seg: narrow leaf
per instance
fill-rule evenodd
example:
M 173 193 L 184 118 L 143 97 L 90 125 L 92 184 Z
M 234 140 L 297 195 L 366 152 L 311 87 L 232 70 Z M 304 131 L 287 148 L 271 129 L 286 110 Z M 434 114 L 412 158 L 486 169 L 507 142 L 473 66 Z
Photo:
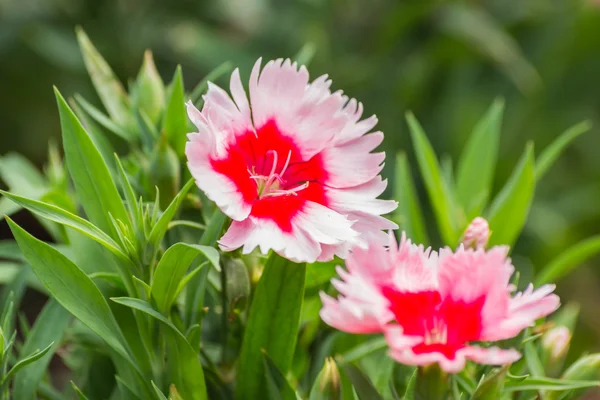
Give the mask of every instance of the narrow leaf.
M 458 201 L 464 208 L 469 220 L 480 214 L 484 205 L 476 201 L 483 196 L 487 198 L 491 189 L 497 158 L 504 104 L 504 100 L 496 99 L 486 113 L 475 126 L 461 155 L 458 166 L 456 188 Z
M 61 94 L 55 90 L 60 116 L 65 157 L 69 171 L 75 185 L 77 195 L 90 221 L 96 225 L 105 232 L 110 233 L 114 240 L 117 236 L 109 218 L 110 214 L 117 220 L 128 222 L 127 212 L 125 208 L 105 162 L 92 140 L 65 101 Z
M 110 132 L 118 136 L 125 141 L 134 141 L 134 135 L 114 121 L 80 95 L 75 93 L 74 97 L 76 104 L 92 118 L 97 123 Z
M 156 310 L 148 303 L 142 300 L 133 298 L 121 297 L 119 298 L 111 298 L 111 300 L 117 303 L 142 312 L 156 319 L 169 329 L 164 331 L 168 349 L 168 353 L 172 358 L 169 364 L 170 372 L 174 383 L 185 399 L 196 400 L 203 400 L 207 399 L 203 370 L 196 352 L 190 345 L 184 335 L 165 317 Z
M 433 207 L 443 240 L 448 245 L 455 245 L 460 235 L 456 209 L 454 204 L 453 193 L 442 176 L 439 164 L 433 149 L 422 128 L 412 113 L 408 113 L 406 117 L 410 130 L 414 148 L 420 170 L 428 192 L 430 201 Z
M 339 357 L 339 361 L 344 364 L 352 363 L 359 360 L 364 357 L 376 351 L 387 348 L 387 343 L 384 337 L 376 337 L 360 344 L 352 349 L 343 354 Z
M 54 353 L 68 326 L 72 319 L 71 314 L 55 300 L 50 300 L 39 314 L 20 351 L 20 355 L 31 354 L 36 350 L 51 343 L 57 343 L 46 355 L 30 367 L 19 372 L 15 375 L 13 387 L 13 394 L 15 398 L 27 400 L 33 399 L 38 385 L 44 375 Z
M 169 89 L 168 99 L 163 124 L 163 130 L 166 134 L 171 145 L 175 150 L 179 158 L 183 155 L 185 147 L 188 120 L 185 105 L 183 77 L 180 66 L 178 66 Z
M 369 379 L 362 371 L 353 365 L 346 365 L 342 367 L 344 372 L 349 378 L 353 385 L 360 400 L 383 400 L 382 396 L 378 393 Z
M 536 162 L 535 170 L 536 180 L 540 180 L 572 141 L 582 134 L 590 130 L 592 126 L 591 121 L 584 121 L 575 125 L 568 129 L 559 136 L 548 146 L 541 153 Z
M 263 353 L 263 361 L 265 373 L 265 377 L 267 384 L 267 391 L 271 400 L 296 400 L 297 398 L 295 392 L 292 388 L 282 372 L 278 368 L 269 356 L 265 353 Z
M 169 205 L 153 227 L 149 236 L 148 241 L 156 246 L 159 244 L 167 230 L 169 222 L 173 219 L 180 205 L 187 193 L 195 183 L 193 179 L 190 179 L 181 190 Z
M 123 357 L 128 360 L 134 365 L 123 345 L 123 337 L 106 301 L 97 287 L 86 274 L 62 254 L 47 244 L 35 238 L 14 223 L 11 219 L 7 218 L 10 228 L 24 255 L 39 279 L 57 301 L 66 309 L 98 335 L 112 348 Z
M 262 359 L 262 351 L 266 351 L 281 372 L 286 375 L 291 366 L 300 320 L 300 314 L 304 292 L 305 264 L 296 264 L 277 255 L 273 252 L 267 262 L 253 298 L 245 331 L 239 362 L 237 393 L 236 399 L 255 399 L 260 398 L 260 394 L 265 392 L 264 383 L 264 367 Z
M 429 243 L 429 239 L 426 232 L 424 218 L 420 206 L 407 157 L 405 153 L 399 153 L 396 157 L 396 162 L 394 192 L 393 198 L 398 202 L 398 207 L 394 214 L 394 220 L 399 226 L 401 231 L 404 231 L 408 237 L 416 243 L 425 244 Z
M 490 238 L 490 245 L 504 244 L 512 246 L 520 233 L 526 221 L 530 206 L 533 198 L 535 183 L 534 158 L 533 145 L 529 143 L 517 166 L 499 194 L 496 197 L 490 207 L 488 215 L 488 219 L 492 234 Z
M 117 79 L 109 66 L 93 45 L 83 30 L 79 26 L 76 30 L 77 38 L 79 42 L 87 69 L 98 94 L 109 114 L 115 121 L 121 125 L 127 125 L 130 120 L 130 111 L 131 107 L 126 93 L 122 85 Z
M 537 285 L 558 281 L 572 271 L 579 265 L 600 252 L 600 236 L 594 236 L 580 242 L 569 248 L 553 259 L 550 263 L 543 267 L 539 274 L 536 277 L 535 281 Z
M 83 393 L 75 384 L 72 380 L 71 383 L 71 385 L 77 396 L 79 400 L 88 400 L 88 399 Z
M 3 195 L 32 212 L 44 218 L 72 228 L 97 242 L 105 247 L 114 254 L 123 259 L 129 258 L 124 254 L 116 243 L 104 232 L 90 222 L 56 206 L 43 202 L 25 198 L 11 193 L 0 191 Z
M 182 243 L 177 243 L 169 248 L 164 254 L 157 265 L 151 286 L 151 293 L 159 310 L 167 314 L 176 297 L 178 287 L 194 259 L 201 255 L 205 256 L 215 268 L 219 269 L 219 255 L 216 249 L 207 246 L 193 245 Z
M 18 361 L 4 376 L 2 382 L 4 384 L 10 381 L 10 378 L 16 373 L 28 365 L 38 360 L 48 353 L 54 344 L 54 341 L 42 350 L 37 350 L 33 353 L 26 357 Z
M 208 86 L 208 82 L 214 82 L 222 76 L 229 74 L 233 69 L 233 65 L 230 61 L 226 61 L 207 74 L 198 84 L 192 91 L 190 95 L 191 101 L 198 106 L 198 102 L 203 94 L 207 91 Z

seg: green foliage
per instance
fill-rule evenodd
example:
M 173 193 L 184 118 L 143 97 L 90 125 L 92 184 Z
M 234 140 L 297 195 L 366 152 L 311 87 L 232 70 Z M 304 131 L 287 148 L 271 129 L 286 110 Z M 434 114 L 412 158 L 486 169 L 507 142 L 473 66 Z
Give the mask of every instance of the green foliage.
M 304 290 L 305 264 L 295 264 L 273 253 L 267 262 L 258 285 L 255 291 L 248 317 L 248 323 L 245 330 L 238 369 L 237 397 L 241 399 L 253 399 L 264 392 L 264 367 L 262 359 L 262 350 L 266 352 L 280 371 L 286 374 L 291 366 L 299 322 Z
M 184 102 L 190 98 L 198 107 L 209 82 L 226 77 L 237 63 L 224 62 L 203 78 L 189 95 L 185 90 L 182 68 L 177 66 L 170 85 L 165 86 L 151 52 L 146 52 L 136 79 L 129 82 L 128 91 L 80 27 L 77 36 L 88 71 L 104 110 L 77 94 L 68 103 L 56 89 L 66 164 L 54 148 L 44 174 L 18 154 L 0 157 L 0 176 L 8 188 L 0 201 L 0 210 L 10 215 L 24 207 L 38 218 L 57 244 L 40 241 L 8 218 L 16 242 L 0 242 L 0 281 L 6 285 L 0 297 L 1 398 L 51 398 L 100 399 L 287 399 L 474 399 L 571 398 L 599 385 L 597 355 L 588 355 L 551 374 L 546 356 L 538 341 L 549 325 L 538 324 L 513 343 L 525 359 L 500 369 L 469 364 L 461 373 L 448 376 L 435 366 L 417 368 L 400 366 L 386 355 L 387 342 L 380 336 L 362 337 L 325 329 L 319 321 L 319 292 L 334 292 L 330 282 L 342 260 L 297 265 L 273 253 L 267 259 L 257 254 L 220 253 L 217 242 L 230 221 L 204 194 L 198 192 L 185 167 L 185 135 L 191 129 Z M 493 232 L 491 244 L 514 244 L 522 232 L 534 200 L 534 187 L 573 141 L 589 128 L 589 122 L 577 124 L 552 141 L 536 160 L 530 143 L 512 172 L 508 174 L 503 145 L 513 120 L 504 116 L 504 100 L 498 99 L 479 117 L 471 114 L 461 128 L 460 157 L 455 164 L 449 156 L 438 157 L 441 136 L 454 133 L 444 123 L 442 128 L 427 114 L 429 137 L 411 112 L 406 115 L 418 168 L 411 171 L 410 152 L 397 152 L 392 193 L 400 205 L 393 218 L 415 243 L 432 244 L 439 235 L 443 244 L 455 248 L 473 217 L 487 215 Z M 435 12 L 435 29 L 450 38 L 440 49 L 457 41 L 498 63 L 503 73 L 526 94 L 537 89 L 540 77 L 511 38 L 483 7 L 455 3 L 442 4 L 398 5 L 407 21 L 397 29 L 410 29 L 411 18 Z M 600 250 L 595 237 L 575 245 L 546 266 L 532 279 L 541 284 L 561 278 Z M 51 298 L 31 328 L 22 317 L 16 336 L 15 314 L 27 286 L 48 293 Z M 52 386 L 48 371 L 52 356 L 62 358 L 72 377 L 72 389 L 62 392 Z M 401 76 L 409 68 L 423 70 L 423 81 L 431 72 L 422 66 L 440 61 L 417 52 L 399 72 Z M 323 51 L 318 39 L 303 46 L 294 58 L 305 65 Z M 579 309 L 567 307 L 552 322 L 573 330 Z M 354 60 L 352 74 L 358 81 L 365 72 L 364 60 Z M 427 192 L 434 219 L 419 202 L 422 187 Z M 411 83 L 413 96 L 423 96 L 419 82 Z M 496 180 L 509 176 L 499 191 Z

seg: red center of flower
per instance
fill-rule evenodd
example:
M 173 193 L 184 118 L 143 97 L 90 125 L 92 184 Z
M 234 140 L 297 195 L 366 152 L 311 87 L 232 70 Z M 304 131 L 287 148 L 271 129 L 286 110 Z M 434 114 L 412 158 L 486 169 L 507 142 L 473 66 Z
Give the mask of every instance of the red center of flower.
M 211 160 L 211 164 L 216 171 L 226 176 L 233 182 L 245 201 L 252 205 L 251 215 L 258 218 L 271 219 L 284 231 L 289 233 L 292 229 L 291 220 L 303 207 L 307 200 L 327 206 L 327 201 L 323 187 L 327 174 L 323 167 L 322 157 L 318 154 L 307 160 L 303 159 L 302 154 L 290 135 L 284 135 L 277 126 L 276 121 L 272 119 L 255 131 L 248 131 L 238 137 L 235 143 L 230 145 L 225 158 Z
M 405 335 L 423 337 L 423 342 L 417 345 L 412 349 L 415 354 L 439 352 L 449 359 L 453 359 L 457 351 L 470 342 L 479 340 L 481 329 L 481 312 L 485 298 L 481 297 L 469 303 L 448 298 L 442 299 L 439 292 L 433 290 L 413 293 L 409 292 L 402 292 L 386 287 L 382 291 L 391 304 L 390 309 L 394 314 L 396 322 L 402 327 Z

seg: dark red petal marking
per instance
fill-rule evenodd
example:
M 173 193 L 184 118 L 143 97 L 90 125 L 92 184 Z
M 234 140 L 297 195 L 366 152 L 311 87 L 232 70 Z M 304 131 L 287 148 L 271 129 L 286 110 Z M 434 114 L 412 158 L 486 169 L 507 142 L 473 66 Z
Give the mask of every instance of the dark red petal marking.
M 327 206 L 327 199 L 322 184 L 327 178 L 327 173 L 323 167 L 322 157 L 318 154 L 309 160 L 302 160 L 301 152 L 290 136 L 283 135 L 272 118 L 262 127 L 257 129 L 256 133 L 249 131 L 238 137 L 236 142 L 227 149 L 227 158 L 211 160 L 211 164 L 215 171 L 228 177 L 234 184 L 246 203 L 253 204 L 251 215 L 258 218 L 272 219 L 283 231 L 291 232 L 291 220 L 302 208 L 306 201 L 312 201 Z M 276 151 L 277 157 L 276 173 L 283 169 L 289 153 L 290 162 L 283 176 L 284 183 L 280 185 L 280 189 L 288 190 L 308 182 L 308 187 L 297 192 L 297 196 L 291 195 L 285 195 L 259 198 L 256 182 L 251 177 L 249 170 L 258 175 L 269 175 L 273 167 L 274 156 L 266 153 Z

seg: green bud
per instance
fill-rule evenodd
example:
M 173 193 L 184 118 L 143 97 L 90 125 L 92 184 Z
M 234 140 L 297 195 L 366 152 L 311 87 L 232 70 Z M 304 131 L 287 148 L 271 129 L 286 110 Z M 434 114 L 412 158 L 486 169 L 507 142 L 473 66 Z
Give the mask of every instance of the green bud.
M 571 339 L 571 334 L 568 328 L 563 326 L 556 326 L 545 332 L 541 339 L 542 355 L 542 360 L 547 376 L 558 376 L 562 368 L 565 359 L 568 352 Z
M 582 381 L 589 380 L 596 380 L 600 378 L 600 353 L 594 353 L 581 358 L 575 362 L 565 371 L 561 377 L 561 379 Z M 548 392 L 546 399 L 551 400 L 563 399 L 564 392 L 556 391 Z M 570 392 L 570 396 L 566 398 L 580 398 L 586 389 L 576 390 Z
M 243 261 L 239 259 L 225 259 L 223 263 L 223 267 L 225 271 L 225 275 L 227 279 L 226 284 L 226 292 L 229 312 L 243 312 L 247 307 L 251 289 L 248 271 Z
M 183 398 L 179 393 L 176 388 L 175 385 L 172 384 L 170 387 L 169 395 L 168 399 L 171 400 L 183 400 Z
M 320 372 L 311 390 L 309 400 L 330 400 L 341 399 L 341 380 L 339 371 L 335 362 L 332 358 L 327 358 L 323 368 Z
M 415 393 L 414 400 L 445 400 L 448 389 L 448 376 L 443 370 L 442 371 L 437 363 L 419 368 L 418 369 L 415 387 Z
M 164 211 L 177 194 L 180 188 L 181 179 L 180 164 L 176 153 L 169 145 L 164 135 L 157 145 L 151 156 L 150 161 L 149 172 L 151 183 L 159 188 L 160 196 L 160 207 Z
M 132 94 L 132 100 L 134 107 L 138 108 L 146 114 L 155 125 L 159 120 L 164 110 L 166 97 L 164 84 L 156 68 L 151 51 L 147 50 L 144 55 L 144 61 L 140 70 L 137 78 L 134 92 Z

